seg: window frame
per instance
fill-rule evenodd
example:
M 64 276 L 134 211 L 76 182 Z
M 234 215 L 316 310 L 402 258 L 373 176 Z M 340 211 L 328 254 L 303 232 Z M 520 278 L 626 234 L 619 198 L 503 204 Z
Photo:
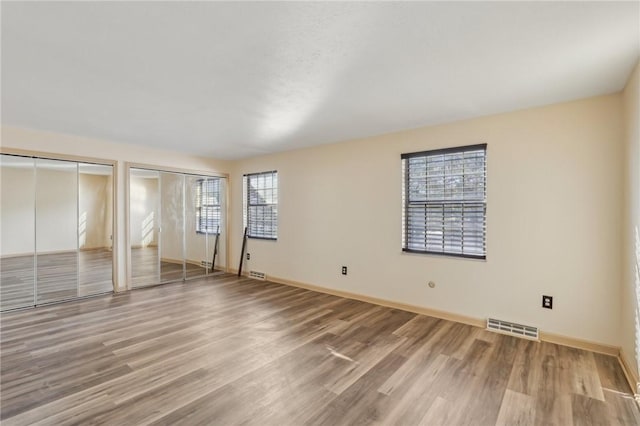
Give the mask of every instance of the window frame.
M 487 144 L 485 143 L 477 144 L 431 150 L 401 154 L 403 192 L 402 213 L 402 252 L 411 253 L 481 260 L 486 260 L 487 254 Z M 469 254 L 447 251 L 446 252 L 444 246 L 442 251 L 427 250 L 425 245 L 425 250 L 421 250 L 408 248 L 409 242 L 409 207 L 412 203 L 409 196 L 410 181 L 409 170 L 408 162 L 411 158 L 422 157 L 426 158 L 439 155 L 457 153 L 464 153 L 470 151 L 484 150 L 484 164 L 483 184 L 484 196 L 482 201 L 476 200 L 457 200 L 432 202 L 432 205 L 443 205 L 443 221 L 445 204 L 458 205 L 463 208 L 465 204 L 483 204 L 483 238 L 482 242 L 483 254 Z M 423 202 L 412 202 L 414 204 L 429 206 L 428 195 Z M 464 183 L 464 173 L 462 174 Z M 446 187 L 442 190 L 446 191 Z
M 209 232 L 202 230 L 201 224 L 203 220 L 202 212 L 203 208 L 209 208 L 213 207 L 218 209 L 218 226 L 222 227 L 222 207 L 220 186 L 221 182 L 220 183 L 221 178 L 217 177 L 204 177 L 196 180 L 198 186 L 200 191 L 199 204 L 197 201 L 195 207 L 196 221 L 196 234 L 205 235 L 218 235 L 223 231 L 219 230 L 218 232 L 214 231 Z M 218 204 L 204 204 L 204 182 L 209 181 L 217 180 L 218 190 Z M 207 221 L 205 217 L 203 221 Z
M 243 174 L 243 224 L 247 231 L 247 238 L 271 241 L 278 241 L 279 222 L 278 218 L 279 194 L 276 194 L 274 203 L 251 204 L 251 196 L 249 188 L 251 179 L 261 176 L 271 176 L 276 178 L 276 185 L 269 189 L 278 191 L 279 183 L 277 170 L 271 170 L 260 172 Z M 250 216 L 250 207 L 256 207 L 275 206 L 275 232 L 273 237 L 251 235 L 249 224 L 251 219 Z

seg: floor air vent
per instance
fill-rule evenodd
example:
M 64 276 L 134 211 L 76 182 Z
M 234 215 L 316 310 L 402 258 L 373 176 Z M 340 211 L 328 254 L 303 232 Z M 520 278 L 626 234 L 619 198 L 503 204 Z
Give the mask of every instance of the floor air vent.
M 538 340 L 539 338 L 539 331 L 537 327 L 528 326 L 505 321 L 491 318 L 487 319 L 487 329 L 489 330 L 524 338 Z
M 249 277 L 254 279 L 261 280 L 266 280 L 266 274 L 262 272 L 254 271 L 250 271 L 249 273 Z

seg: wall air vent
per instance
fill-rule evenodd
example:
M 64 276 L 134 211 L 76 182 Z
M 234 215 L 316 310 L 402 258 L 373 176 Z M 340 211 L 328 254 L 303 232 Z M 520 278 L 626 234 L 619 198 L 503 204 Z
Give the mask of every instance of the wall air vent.
M 539 340 L 539 331 L 537 327 L 528 326 L 491 318 L 487 318 L 487 329 L 496 332 L 515 336 L 533 340 Z
M 251 270 L 249 273 L 249 277 L 255 279 L 264 281 L 265 279 L 266 281 L 266 275 L 264 272 L 260 272 Z

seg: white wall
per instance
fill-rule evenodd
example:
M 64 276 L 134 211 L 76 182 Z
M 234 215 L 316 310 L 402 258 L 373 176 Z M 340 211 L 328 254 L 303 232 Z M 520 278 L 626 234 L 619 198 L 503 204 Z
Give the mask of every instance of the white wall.
M 640 62 L 632 73 L 623 94 L 624 122 L 624 153 L 625 185 L 623 233 L 624 237 L 623 272 L 621 308 L 622 350 L 624 356 L 637 375 L 640 368 L 640 334 L 637 312 L 640 295 L 640 277 L 637 269 L 640 264 L 640 125 Z
M 126 261 L 125 214 L 125 162 L 143 163 L 162 167 L 179 168 L 212 173 L 226 173 L 230 168 L 230 162 L 195 156 L 173 151 L 154 149 L 142 146 L 86 138 L 75 136 L 8 126 L 2 126 L 1 133 L 2 147 L 47 153 L 89 157 L 117 161 L 117 181 L 116 198 L 117 214 L 116 218 L 117 228 L 116 239 L 117 261 L 116 285 L 121 289 L 125 289 Z
M 242 237 L 242 173 L 279 170 L 279 233 L 277 242 L 249 240 L 248 249 L 252 256 L 245 269 L 260 270 L 271 276 L 479 318 L 495 317 L 538 326 L 544 331 L 619 346 L 619 319 L 620 283 L 622 176 L 621 98 L 619 94 L 562 104 L 249 159 L 237 162 L 231 177 L 231 266 L 237 267 Z M 488 143 L 487 261 L 401 253 L 401 153 L 472 144 Z M 546 310 L 540 307 L 542 294 L 554 296 L 554 310 Z M 349 266 L 349 276 L 340 275 L 341 264 Z M 438 284 L 433 290 L 426 286 L 429 279 Z

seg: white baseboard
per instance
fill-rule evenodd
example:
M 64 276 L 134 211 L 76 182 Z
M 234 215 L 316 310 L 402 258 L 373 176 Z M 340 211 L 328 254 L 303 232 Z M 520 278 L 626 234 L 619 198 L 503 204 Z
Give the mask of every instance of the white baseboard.
M 360 301 L 438 318 L 484 328 L 486 327 L 486 319 L 477 318 L 420 306 L 412 305 L 345 291 L 315 285 L 291 280 L 272 276 L 267 273 L 267 281 L 306 289 L 318 292 Z M 620 347 L 610 345 L 541 331 L 539 340 L 547 342 L 617 357 L 633 390 L 637 391 L 633 381 L 638 382 L 637 377 L 624 365 Z M 229 272 L 237 274 L 237 270 L 230 269 Z M 248 276 L 248 271 L 243 271 L 243 275 Z
M 628 382 L 630 387 L 634 393 L 635 399 L 640 408 L 640 379 L 636 371 L 629 362 L 624 351 L 621 349 L 618 356 L 618 360 Z

